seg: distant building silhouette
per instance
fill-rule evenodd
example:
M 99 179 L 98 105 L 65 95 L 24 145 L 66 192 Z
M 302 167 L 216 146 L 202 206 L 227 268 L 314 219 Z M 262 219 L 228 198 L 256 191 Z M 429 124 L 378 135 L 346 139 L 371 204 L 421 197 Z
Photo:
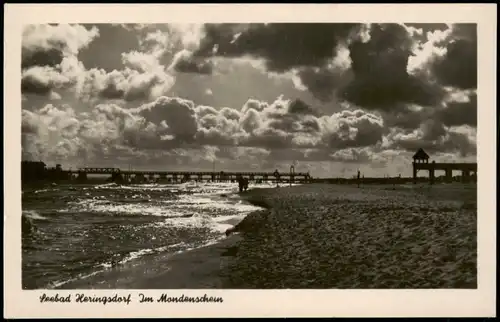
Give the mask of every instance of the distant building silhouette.
M 22 182 L 26 182 L 42 180 L 45 179 L 46 175 L 46 165 L 44 162 L 40 161 L 22 161 L 21 164 L 21 178 Z
M 48 168 L 44 162 L 40 161 L 21 161 L 21 179 L 23 183 L 45 180 L 51 181 L 55 181 L 66 180 L 70 179 L 71 175 L 69 171 L 64 171 L 61 164 L 57 164 L 56 167 Z

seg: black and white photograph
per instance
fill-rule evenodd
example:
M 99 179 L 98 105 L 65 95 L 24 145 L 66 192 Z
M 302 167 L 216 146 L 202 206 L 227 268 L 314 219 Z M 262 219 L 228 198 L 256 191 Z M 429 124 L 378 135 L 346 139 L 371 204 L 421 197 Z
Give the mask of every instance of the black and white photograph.
M 21 210 L 21 284 L 22 290 L 204 290 L 273 290 L 478 289 L 478 172 L 478 110 L 478 23 L 466 22 L 377 22 L 244 22 L 208 22 L 102 23 L 24 23 L 21 38 L 20 92 L 21 134 Z

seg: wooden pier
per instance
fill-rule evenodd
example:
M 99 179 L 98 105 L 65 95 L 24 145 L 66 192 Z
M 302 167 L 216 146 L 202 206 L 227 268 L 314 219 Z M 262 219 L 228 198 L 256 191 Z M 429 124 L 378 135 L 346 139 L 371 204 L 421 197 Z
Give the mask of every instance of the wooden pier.
M 138 170 L 122 170 L 118 168 L 103 168 L 87 167 L 69 171 L 73 174 L 76 174 L 81 179 L 85 179 L 89 174 L 106 175 L 110 175 L 115 180 L 133 181 L 136 180 L 142 181 L 147 177 L 151 180 L 164 180 L 174 182 L 184 182 L 194 180 L 200 181 L 227 182 L 235 181 L 240 177 L 246 178 L 250 181 L 260 181 L 265 182 L 269 181 L 276 182 L 308 182 L 311 178 L 309 173 L 281 172 L 276 171 L 272 172 L 239 172 L 221 171 L 217 172 L 213 171 L 160 171 Z

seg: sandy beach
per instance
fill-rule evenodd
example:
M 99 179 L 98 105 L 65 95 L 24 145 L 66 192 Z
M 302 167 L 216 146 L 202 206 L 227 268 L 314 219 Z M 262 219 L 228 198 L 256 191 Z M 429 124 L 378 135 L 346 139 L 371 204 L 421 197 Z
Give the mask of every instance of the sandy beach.
M 191 289 L 212 288 L 242 289 L 293 288 L 476 288 L 476 185 L 457 185 L 375 186 L 360 186 L 312 184 L 300 186 L 250 190 L 240 195 L 245 200 L 268 209 L 252 213 L 239 223 L 233 222 L 236 232 L 218 243 L 174 255 L 147 257 L 138 262 L 113 269 L 95 276 L 65 284 L 63 288 L 172 289 L 187 288 Z
M 229 281 L 234 288 L 470 288 L 476 288 L 476 227 L 477 213 L 475 185 L 457 185 L 376 186 L 308 185 L 287 188 L 255 190 L 244 195 L 246 199 L 260 205 L 267 205 L 270 211 L 250 214 L 237 227 L 244 235 L 230 271 Z

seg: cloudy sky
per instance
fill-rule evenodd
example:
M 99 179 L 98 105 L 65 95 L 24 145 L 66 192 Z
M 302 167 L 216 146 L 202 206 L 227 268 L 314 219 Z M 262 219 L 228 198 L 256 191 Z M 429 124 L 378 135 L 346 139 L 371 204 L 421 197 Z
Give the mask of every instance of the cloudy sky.
M 477 38 L 476 24 L 217 24 L 195 25 L 160 24 L 30 25 L 24 29 L 22 43 L 22 159 L 27 160 L 42 160 L 50 165 L 61 163 L 64 168 L 84 166 L 110 166 L 140 169 L 212 169 L 214 164 L 217 170 L 288 170 L 292 163 L 297 171 L 309 171 L 313 177 L 351 177 L 359 168 L 366 176 L 411 175 L 411 156 L 421 146 L 436 160 L 459 161 L 476 161 L 477 97 Z

